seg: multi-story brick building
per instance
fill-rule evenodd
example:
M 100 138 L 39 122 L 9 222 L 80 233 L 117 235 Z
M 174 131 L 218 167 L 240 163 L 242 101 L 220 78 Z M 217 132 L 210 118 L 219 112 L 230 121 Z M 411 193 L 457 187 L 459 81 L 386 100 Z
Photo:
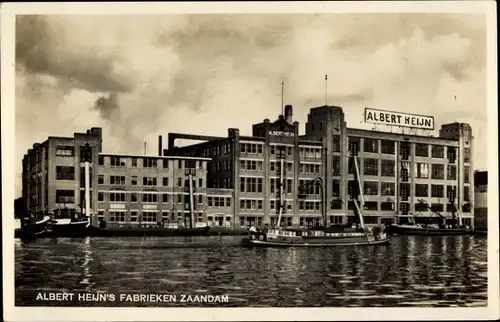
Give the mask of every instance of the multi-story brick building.
M 143 225 L 171 227 L 180 226 L 188 227 L 201 225 L 205 226 L 207 221 L 207 195 L 206 182 L 207 162 L 211 159 L 201 158 L 149 156 L 101 153 L 98 157 L 97 172 L 98 187 L 97 200 L 97 224 L 105 222 L 107 227 Z
M 70 212 L 84 212 L 84 184 L 85 168 L 81 157 L 87 144 L 92 155 L 92 162 L 90 162 L 90 170 L 91 200 L 97 200 L 96 190 L 92 188 L 92 183 L 96 182 L 97 176 L 91 165 L 97 163 L 97 154 L 102 150 L 102 130 L 98 128 L 92 128 L 84 133 L 74 133 L 74 137 L 50 137 L 41 144 L 36 143 L 23 157 L 22 188 L 22 195 L 25 200 L 25 206 L 29 212 L 34 214 L 49 213 L 65 209 Z
M 219 137 L 173 133 L 169 133 L 169 146 L 161 154 L 211 158 L 207 175 L 209 189 L 233 189 L 232 211 L 235 216 L 235 225 L 276 224 L 280 205 L 283 212 L 283 222 L 288 226 L 302 227 L 315 225 L 325 220 L 330 223 L 349 223 L 357 221 L 349 193 L 354 184 L 354 163 L 349 161 L 351 154 L 349 147 L 355 144 L 359 149 L 359 167 L 364 199 L 364 222 L 368 224 L 413 221 L 424 221 L 436 216 L 436 212 L 451 221 L 455 211 L 459 209 L 465 225 L 473 225 L 474 212 L 472 207 L 474 192 L 473 178 L 471 174 L 473 138 L 469 124 L 457 123 L 443 125 L 439 132 L 439 137 L 423 136 L 348 128 L 342 108 L 333 106 L 324 106 L 311 109 L 307 121 L 305 135 L 299 135 L 299 123 L 292 121 L 292 107 L 287 105 L 283 114 L 274 123 L 267 119 L 253 126 L 252 136 L 241 136 L 238 129 L 228 129 L 228 137 Z M 309 185 L 306 198 L 298 198 L 300 187 L 315 179 L 321 180 L 321 186 Z M 203 140 L 207 142 L 182 147 L 175 147 L 175 139 Z M 283 173 L 283 194 L 276 195 L 280 174 Z M 448 204 L 448 191 L 454 191 L 454 201 L 452 205 Z M 280 166 L 283 158 L 283 172 Z

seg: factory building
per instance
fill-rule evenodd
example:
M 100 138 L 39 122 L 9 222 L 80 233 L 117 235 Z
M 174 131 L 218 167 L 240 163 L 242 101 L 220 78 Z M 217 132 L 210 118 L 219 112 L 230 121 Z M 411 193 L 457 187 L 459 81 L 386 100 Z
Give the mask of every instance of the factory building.
M 424 222 L 435 219 L 451 223 L 455 215 L 459 215 L 465 225 L 473 226 L 474 210 L 472 206 L 474 195 L 472 152 L 473 142 L 472 132 L 469 124 L 455 123 L 442 125 L 438 137 L 348 128 L 342 108 L 333 106 L 311 108 L 305 128 L 305 135 L 299 135 L 299 122 L 294 122 L 292 106 L 287 105 L 276 121 L 272 122 L 268 119 L 253 126 L 252 136 L 241 136 L 238 129 L 229 128 L 227 137 L 221 137 L 176 133 L 169 133 L 167 149 L 160 149 L 160 155 L 200 157 L 210 158 L 207 171 L 207 185 L 209 189 L 232 189 L 234 202 L 229 206 L 234 216 L 234 227 L 267 224 L 275 226 L 280 209 L 282 213 L 282 224 L 291 227 L 309 227 L 321 224 L 348 224 L 357 222 L 351 195 L 358 182 L 354 181 L 356 169 L 351 155 L 356 154 L 359 170 L 359 180 L 363 194 L 363 211 L 365 224 L 404 222 Z M 175 139 L 201 140 L 205 142 L 182 147 L 175 147 Z M 408 122 L 419 125 L 419 119 L 409 116 Z M 312 184 L 316 179 L 321 185 Z
M 74 133 L 73 137 L 50 137 L 41 144 L 37 143 L 24 155 L 22 162 L 22 196 L 24 200 L 24 206 L 30 214 L 56 213 L 61 210 L 72 214 L 84 212 L 84 184 L 85 170 L 82 158 L 84 151 L 88 147 L 92 160 L 90 168 L 91 200 L 97 200 L 96 190 L 92 188 L 92 183 L 97 181 L 97 173 L 92 170 L 92 164 L 97 163 L 97 156 L 102 150 L 102 130 L 98 128 L 92 128 L 83 133 Z

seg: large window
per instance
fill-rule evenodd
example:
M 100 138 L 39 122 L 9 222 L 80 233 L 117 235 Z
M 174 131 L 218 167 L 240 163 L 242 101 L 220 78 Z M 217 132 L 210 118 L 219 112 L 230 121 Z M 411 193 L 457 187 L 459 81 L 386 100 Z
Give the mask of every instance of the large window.
M 143 158 L 143 167 L 146 168 L 156 168 L 157 166 L 157 159 L 151 158 Z
M 126 200 L 126 193 L 124 192 L 110 192 L 109 195 L 109 200 L 112 202 L 125 202 Z
M 429 176 L 429 164 L 425 163 L 415 163 L 415 174 L 416 178 L 428 178 Z
M 157 184 L 157 178 L 155 177 L 143 177 L 143 185 L 146 186 L 156 186 Z
M 393 160 L 381 160 L 381 176 L 394 177 L 395 175 L 395 161 Z
M 143 203 L 154 203 L 158 202 L 157 197 L 158 195 L 155 193 L 151 193 L 145 192 L 143 193 L 143 197 L 142 199 Z
M 58 156 L 73 157 L 74 155 L 74 147 L 72 146 L 57 146 L 56 149 L 56 155 Z
M 74 180 L 75 178 L 75 168 L 72 166 L 56 166 L 56 179 L 59 180 Z
M 468 186 L 464 186 L 464 201 L 470 201 L 470 187 Z
M 395 152 L 395 142 L 393 141 L 386 140 L 382 140 L 381 145 L 381 153 L 384 154 L 394 154 Z
M 365 181 L 364 184 L 364 194 L 367 195 L 378 195 L 378 182 L 374 181 Z
M 471 152 L 470 148 L 464 148 L 464 162 L 469 163 L 470 161 L 471 156 Z
M 364 152 L 373 153 L 378 153 L 378 141 L 379 140 L 375 139 L 364 138 Z
M 444 185 L 433 185 L 435 184 L 431 185 L 431 197 L 442 198 L 444 197 Z
M 442 164 L 432 164 L 432 179 L 444 179 L 444 165 Z
M 378 202 L 374 201 L 368 201 L 364 203 L 364 209 L 367 210 L 378 210 Z M 369 217 L 365 217 L 365 220 L 367 218 L 371 218 Z M 365 223 L 367 223 L 366 220 L 365 221 Z
M 147 223 L 156 223 L 157 221 L 157 212 L 143 212 L 142 217 L 142 222 Z
M 125 167 L 126 165 L 126 158 L 122 157 L 112 156 L 110 158 L 110 166 L 115 167 Z
M 111 177 L 110 175 L 110 184 L 113 185 L 125 185 L 125 176 L 116 176 L 112 175 Z
M 394 196 L 395 194 L 395 183 L 393 182 L 382 182 L 380 183 L 381 187 L 380 189 L 381 191 L 381 195 L 384 196 Z
M 263 152 L 263 145 L 261 144 L 242 143 L 241 143 L 240 147 L 241 149 L 241 153 L 252 154 L 262 154 Z
M 435 158 L 444 158 L 444 146 L 433 145 L 432 148 L 432 157 Z
M 240 160 L 240 167 L 242 170 L 255 171 L 262 171 L 263 167 L 263 163 L 262 161 L 250 160 Z
M 262 178 L 250 177 L 240 177 L 240 192 L 255 192 L 262 193 L 262 183 L 263 179 Z
M 378 174 L 378 160 L 376 159 L 371 159 L 368 158 L 364 159 L 364 174 L 366 175 L 370 175 L 377 176 Z
M 74 203 L 75 195 L 75 191 L 73 190 L 56 190 L 56 202 L 59 203 Z
M 427 197 L 429 196 L 428 185 L 426 184 L 416 184 L 415 187 L 415 196 L 418 197 Z
M 332 183 L 332 196 L 335 197 L 339 197 L 340 195 L 340 180 L 338 180 L 334 179 Z
M 428 157 L 429 155 L 429 145 L 425 144 L 416 144 L 415 147 L 415 155 L 417 156 L 424 157 Z

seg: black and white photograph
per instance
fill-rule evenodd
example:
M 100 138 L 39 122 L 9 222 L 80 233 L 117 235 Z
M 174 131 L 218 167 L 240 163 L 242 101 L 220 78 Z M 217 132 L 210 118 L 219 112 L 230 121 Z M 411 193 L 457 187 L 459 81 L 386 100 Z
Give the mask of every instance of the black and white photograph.
M 2 207 L 4 299 L 5 321 L 150 320 L 285 320 L 388 319 L 499 319 L 498 272 L 498 165 L 496 4 L 492 1 L 420 2 L 385 2 L 196 3 L 12 4 L 2 5 Z

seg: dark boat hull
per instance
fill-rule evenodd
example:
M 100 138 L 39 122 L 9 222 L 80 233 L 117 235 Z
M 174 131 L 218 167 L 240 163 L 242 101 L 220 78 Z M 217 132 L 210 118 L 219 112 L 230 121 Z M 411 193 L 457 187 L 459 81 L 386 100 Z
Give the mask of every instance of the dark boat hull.
M 48 217 L 46 219 L 39 222 L 28 224 L 27 225 L 20 228 L 15 229 L 15 238 L 24 239 L 33 239 L 41 237 L 45 234 L 47 230 L 47 226 L 49 222 L 49 221 Z
M 295 242 L 271 241 L 267 241 L 248 238 L 242 238 L 242 246 L 253 247 L 328 247 L 347 246 L 351 246 L 384 245 L 390 242 L 389 238 L 378 240 L 371 241 L 358 239 L 349 241 L 348 239 L 345 239 L 337 241 L 320 241 L 312 242 L 306 239 Z
M 157 237 L 184 236 L 208 236 L 210 227 L 190 228 L 106 228 L 90 227 L 89 232 L 90 236 L 107 237 L 142 237 L 146 236 Z
M 89 225 L 88 221 L 82 221 L 80 222 L 74 222 L 66 224 L 55 224 L 49 225 L 47 231 L 43 236 L 46 237 L 56 238 L 59 237 L 78 238 L 85 237 L 89 235 Z
M 401 235 L 419 235 L 430 236 L 453 235 L 462 235 L 469 234 L 472 232 L 468 229 L 464 228 L 431 228 L 411 227 L 407 227 L 392 225 L 387 229 L 387 233 Z

